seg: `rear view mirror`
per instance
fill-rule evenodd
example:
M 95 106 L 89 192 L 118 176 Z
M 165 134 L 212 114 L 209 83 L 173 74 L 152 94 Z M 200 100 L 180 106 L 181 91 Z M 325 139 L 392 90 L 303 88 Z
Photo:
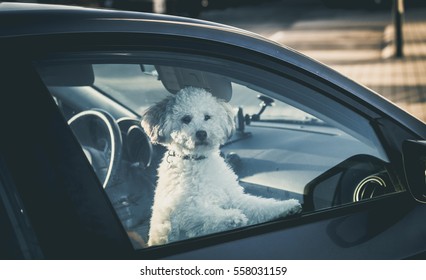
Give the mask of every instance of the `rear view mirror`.
M 414 141 L 416 140 L 406 140 L 403 144 L 403 153 L 404 169 L 409 188 L 411 193 L 416 200 L 423 203 L 426 203 L 426 141 L 422 140 Z

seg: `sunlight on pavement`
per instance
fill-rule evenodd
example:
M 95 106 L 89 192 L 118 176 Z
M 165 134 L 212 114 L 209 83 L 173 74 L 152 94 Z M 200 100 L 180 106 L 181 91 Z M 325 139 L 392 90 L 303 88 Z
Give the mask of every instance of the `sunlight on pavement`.
M 426 121 L 426 17 L 419 16 L 423 11 L 426 15 L 426 10 L 412 12 L 414 18 L 412 22 L 408 16 L 404 26 L 404 59 L 393 58 L 394 48 L 388 41 L 393 37 L 393 26 L 389 23 L 381 28 L 368 29 L 364 27 L 345 30 L 341 27 L 337 28 L 328 21 L 321 21 L 328 28 L 320 29 L 317 25 L 316 30 L 302 29 L 295 29 L 276 32 L 268 38 L 294 48 L 306 55 L 326 64 L 339 72 L 368 87 L 395 103 L 421 120 Z M 329 30 L 330 26 L 334 26 L 334 30 Z M 310 25 L 304 24 L 305 28 Z

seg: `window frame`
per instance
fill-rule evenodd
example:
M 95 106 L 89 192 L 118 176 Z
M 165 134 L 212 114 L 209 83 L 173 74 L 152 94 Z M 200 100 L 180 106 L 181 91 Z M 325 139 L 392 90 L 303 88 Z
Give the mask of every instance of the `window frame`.
M 163 35 L 147 35 L 128 33 L 130 34 L 77 34 L 40 36 L 38 44 L 34 45 L 34 49 L 24 55 L 18 50 L 12 53 L 16 57 L 23 56 L 23 60 L 31 61 L 40 59 L 54 52 L 59 52 L 98 50 L 118 51 L 123 49 L 134 50 L 156 50 L 160 49 L 169 52 L 195 53 L 206 56 L 227 59 L 242 63 L 281 75 L 287 75 L 304 84 L 308 84 L 318 89 L 321 94 L 325 95 L 357 113 L 370 121 L 373 128 L 380 138 L 378 119 L 388 119 L 367 102 L 352 95 L 341 88 L 298 67 L 256 52 L 245 50 L 236 46 L 224 45 L 216 42 L 202 41 L 197 39 L 185 38 Z M 212 235 L 169 244 L 159 247 L 148 248 L 135 252 L 128 252 L 123 255 L 139 258 L 149 258 L 170 257 L 176 254 L 204 248 L 228 242 L 295 228 L 355 213 L 368 211 L 380 207 L 393 207 L 395 202 L 401 200 L 408 201 L 409 192 L 401 192 L 367 201 L 324 210 L 283 221 L 274 221 L 266 224 Z M 382 136 L 381 140 L 387 154 L 391 150 L 398 150 L 394 143 L 390 143 Z M 37 85 L 38 92 L 37 96 L 41 96 L 45 99 L 48 93 L 46 88 Z M 27 38 L 22 38 L 15 41 L 24 45 Z M 391 157 L 391 163 L 395 164 L 396 157 Z M 405 133 L 414 137 L 416 137 L 412 132 Z M 64 121 L 61 125 L 64 129 L 66 125 Z M 79 154 L 80 158 L 84 158 L 84 154 Z M 30 43 L 35 38 L 29 37 Z M 73 46 L 66 43 L 73 41 Z M 56 107 L 56 118 L 59 111 Z M 92 179 L 96 175 L 91 173 Z M 26 67 L 32 68 L 27 63 Z M 72 140 L 77 144 L 76 139 Z

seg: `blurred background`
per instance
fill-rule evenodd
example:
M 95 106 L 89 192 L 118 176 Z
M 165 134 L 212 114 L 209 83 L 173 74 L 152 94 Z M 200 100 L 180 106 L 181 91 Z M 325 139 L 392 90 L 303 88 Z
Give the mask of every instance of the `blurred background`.
M 18 1 L 19 2 L 32 2 L 73 5 L 114 9 L 160 13 L 192 17 L 231 25 L 255 32 L 269 39 L 297 50 L 302 53 L 322 62 L 389 99 L 418 118 L 426 122 L 426 0 L 256 0 L 39 0 Z

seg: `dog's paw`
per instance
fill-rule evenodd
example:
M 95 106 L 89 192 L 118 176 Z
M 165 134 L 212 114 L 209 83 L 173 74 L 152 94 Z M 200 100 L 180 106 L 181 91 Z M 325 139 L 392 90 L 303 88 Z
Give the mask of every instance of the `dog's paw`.
M 284 207 L 284 211 L 283 209 L 282 217 L 290 215 L 292 215 L 300 213 L 302 210 L 302 206 L 297 199 L 290 199 L 283 202 L 285 203 Z
M 229 211 L 228 209 L 228 214 L 226 218 L 225 223 L 229 228 L 236 228 L 241 227 L 247 225 L 248 221 L 248 219 L 246 215 L 245 215 L 240 211 L 236 209 L 230 209 Z

